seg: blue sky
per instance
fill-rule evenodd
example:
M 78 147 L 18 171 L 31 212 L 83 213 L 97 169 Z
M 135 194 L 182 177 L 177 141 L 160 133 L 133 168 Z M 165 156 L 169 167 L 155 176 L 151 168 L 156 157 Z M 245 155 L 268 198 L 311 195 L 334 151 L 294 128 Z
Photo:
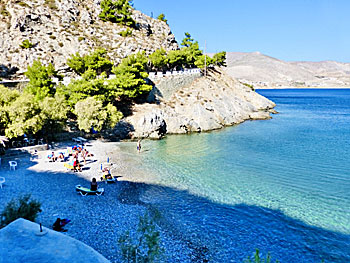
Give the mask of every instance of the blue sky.
M 350 0 L 242 0 L 224 0 L 218 1 L 196 0 L 133 0 L 134 8 L 148 15 L 153 13 L 153 17 L 157 17 L 160 13 L 164 13 L 166 18 L 179 43 L 182 40 L 185 32 L 189 32 L 199 43 L 202 49 L 207 41 L 207 52 L 231 51 L 248 52 L 259 51 L 270 56 L 289 61 L 311 61 L 334 60 L 342 62 L 350 62 Z

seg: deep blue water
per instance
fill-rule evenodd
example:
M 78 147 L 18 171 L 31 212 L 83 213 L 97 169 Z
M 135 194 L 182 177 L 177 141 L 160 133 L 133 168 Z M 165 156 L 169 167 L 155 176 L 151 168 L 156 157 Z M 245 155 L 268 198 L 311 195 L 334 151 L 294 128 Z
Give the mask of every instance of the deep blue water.
M 211 262 L 242 262 L 258 248 L 264 255 L 269 251 L 273 259 L 278 259 L 282 262 L 321 262 L 321 258 L 328 262 L 350 262 L 350 90 L 257 90 L 276 103 L 278 113 L 271 120 L 257 121 L 249 121 L 239 125 L 208 133 L 170 136 L 160 141 L 145 142 L 142 156 L 144 168 L 153 172 L 154 177 L 146 179 L 153 185 L 144 195 L 143 199 L 159 208 L 163 214 L 165 223 L 182 239 L 206 250 Z

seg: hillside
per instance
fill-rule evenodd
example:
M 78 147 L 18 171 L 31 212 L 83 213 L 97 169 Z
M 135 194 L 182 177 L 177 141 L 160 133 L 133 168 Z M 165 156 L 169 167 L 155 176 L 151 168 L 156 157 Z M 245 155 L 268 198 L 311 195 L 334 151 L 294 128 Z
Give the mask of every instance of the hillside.
M 45 64 L 50 62 L 54 64 L 56 68 L 65 68 L 67 58 L 72 54 L 76 53 L 85 54 L 99 47 L 105 48 L 113 62 L 117 62 L 130 54 L 144 51 L 149 54 L 162 47 L 166 50 L 178 49 L 177 41 L 166 23 L 147 16 L 137 10 L 133 10 L 132 18 L 136 21 L 136 27 L 129 36 L 124 37 L 119 34 L 127 29 L 128 27 L 109 22 L 104 22 L 97 16 L 101 13 L 100 1 L 88 0 L 24 0 L 20 1 L 14 0 L 0 0 L 0 77 L 6 77 L 9 69 L 17 67 L 21 73 L 39 57 Z M 21 48 L 20 46 L 25 39 L 33 44 L 33 48 Z
M 287 62 L 256 52 L 249 53 L 237 52 L 227 52 L 227 73 L 233 77 L 237 78 L 242 81 L 252 84 L 257 87 L 279 87 L 283 86 L 290 87 L 345 87 L 350 86 L 350 63 L 342 63 L 333 61 L 313 62 Z

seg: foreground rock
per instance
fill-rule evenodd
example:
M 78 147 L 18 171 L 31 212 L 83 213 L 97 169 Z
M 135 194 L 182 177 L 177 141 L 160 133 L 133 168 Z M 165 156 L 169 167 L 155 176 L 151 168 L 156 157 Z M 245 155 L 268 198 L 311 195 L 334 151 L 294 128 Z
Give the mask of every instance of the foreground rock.
M 274 108 L 275 104 L 238 81 L 230 78 L 223 70 L 217 69 L 209 71 L 207 77 L 201 77 L 197 79 L 190 85 L 176 90 L 169 99 L 165 100 L 160 97 L 160 104 L 148 104 L 136 105 L 134 108 L 134 114 L 124 120 L 132 126 L 131 137 L 146 138 L 159 138 L 166 134 L 178 134 L 192 132 L 208 131 L 223 128 L 221 127 L 237 124 L 247 120 L 266 119 L 270 119 L 270 111 Z
M 110 262 L 100 254 L 90 247 L 79 241 L 61 233 L 45 228 L 43 228 L 46 234 L 42 235 L 39 234 L 39 225 L 24 219 L 20 218 L 10 224 L 4 228 L 0 230 L 0 243 L 2 244 L 0 247 L 0 262 L 10 262 L 14 263 L 25 262 L 38 262 L 43 263 L 47 262 L 54 263 L 70 262 L 81 263 L 89 262 L 104 263 Z

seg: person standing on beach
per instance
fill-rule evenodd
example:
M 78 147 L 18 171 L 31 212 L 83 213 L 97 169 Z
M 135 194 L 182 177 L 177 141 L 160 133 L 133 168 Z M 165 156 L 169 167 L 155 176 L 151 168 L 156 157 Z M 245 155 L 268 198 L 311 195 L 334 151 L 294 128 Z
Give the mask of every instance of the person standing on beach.
M 139 139 L 137 143 L 137 149 L 139 153 L 141 150 L 141 140 Z

